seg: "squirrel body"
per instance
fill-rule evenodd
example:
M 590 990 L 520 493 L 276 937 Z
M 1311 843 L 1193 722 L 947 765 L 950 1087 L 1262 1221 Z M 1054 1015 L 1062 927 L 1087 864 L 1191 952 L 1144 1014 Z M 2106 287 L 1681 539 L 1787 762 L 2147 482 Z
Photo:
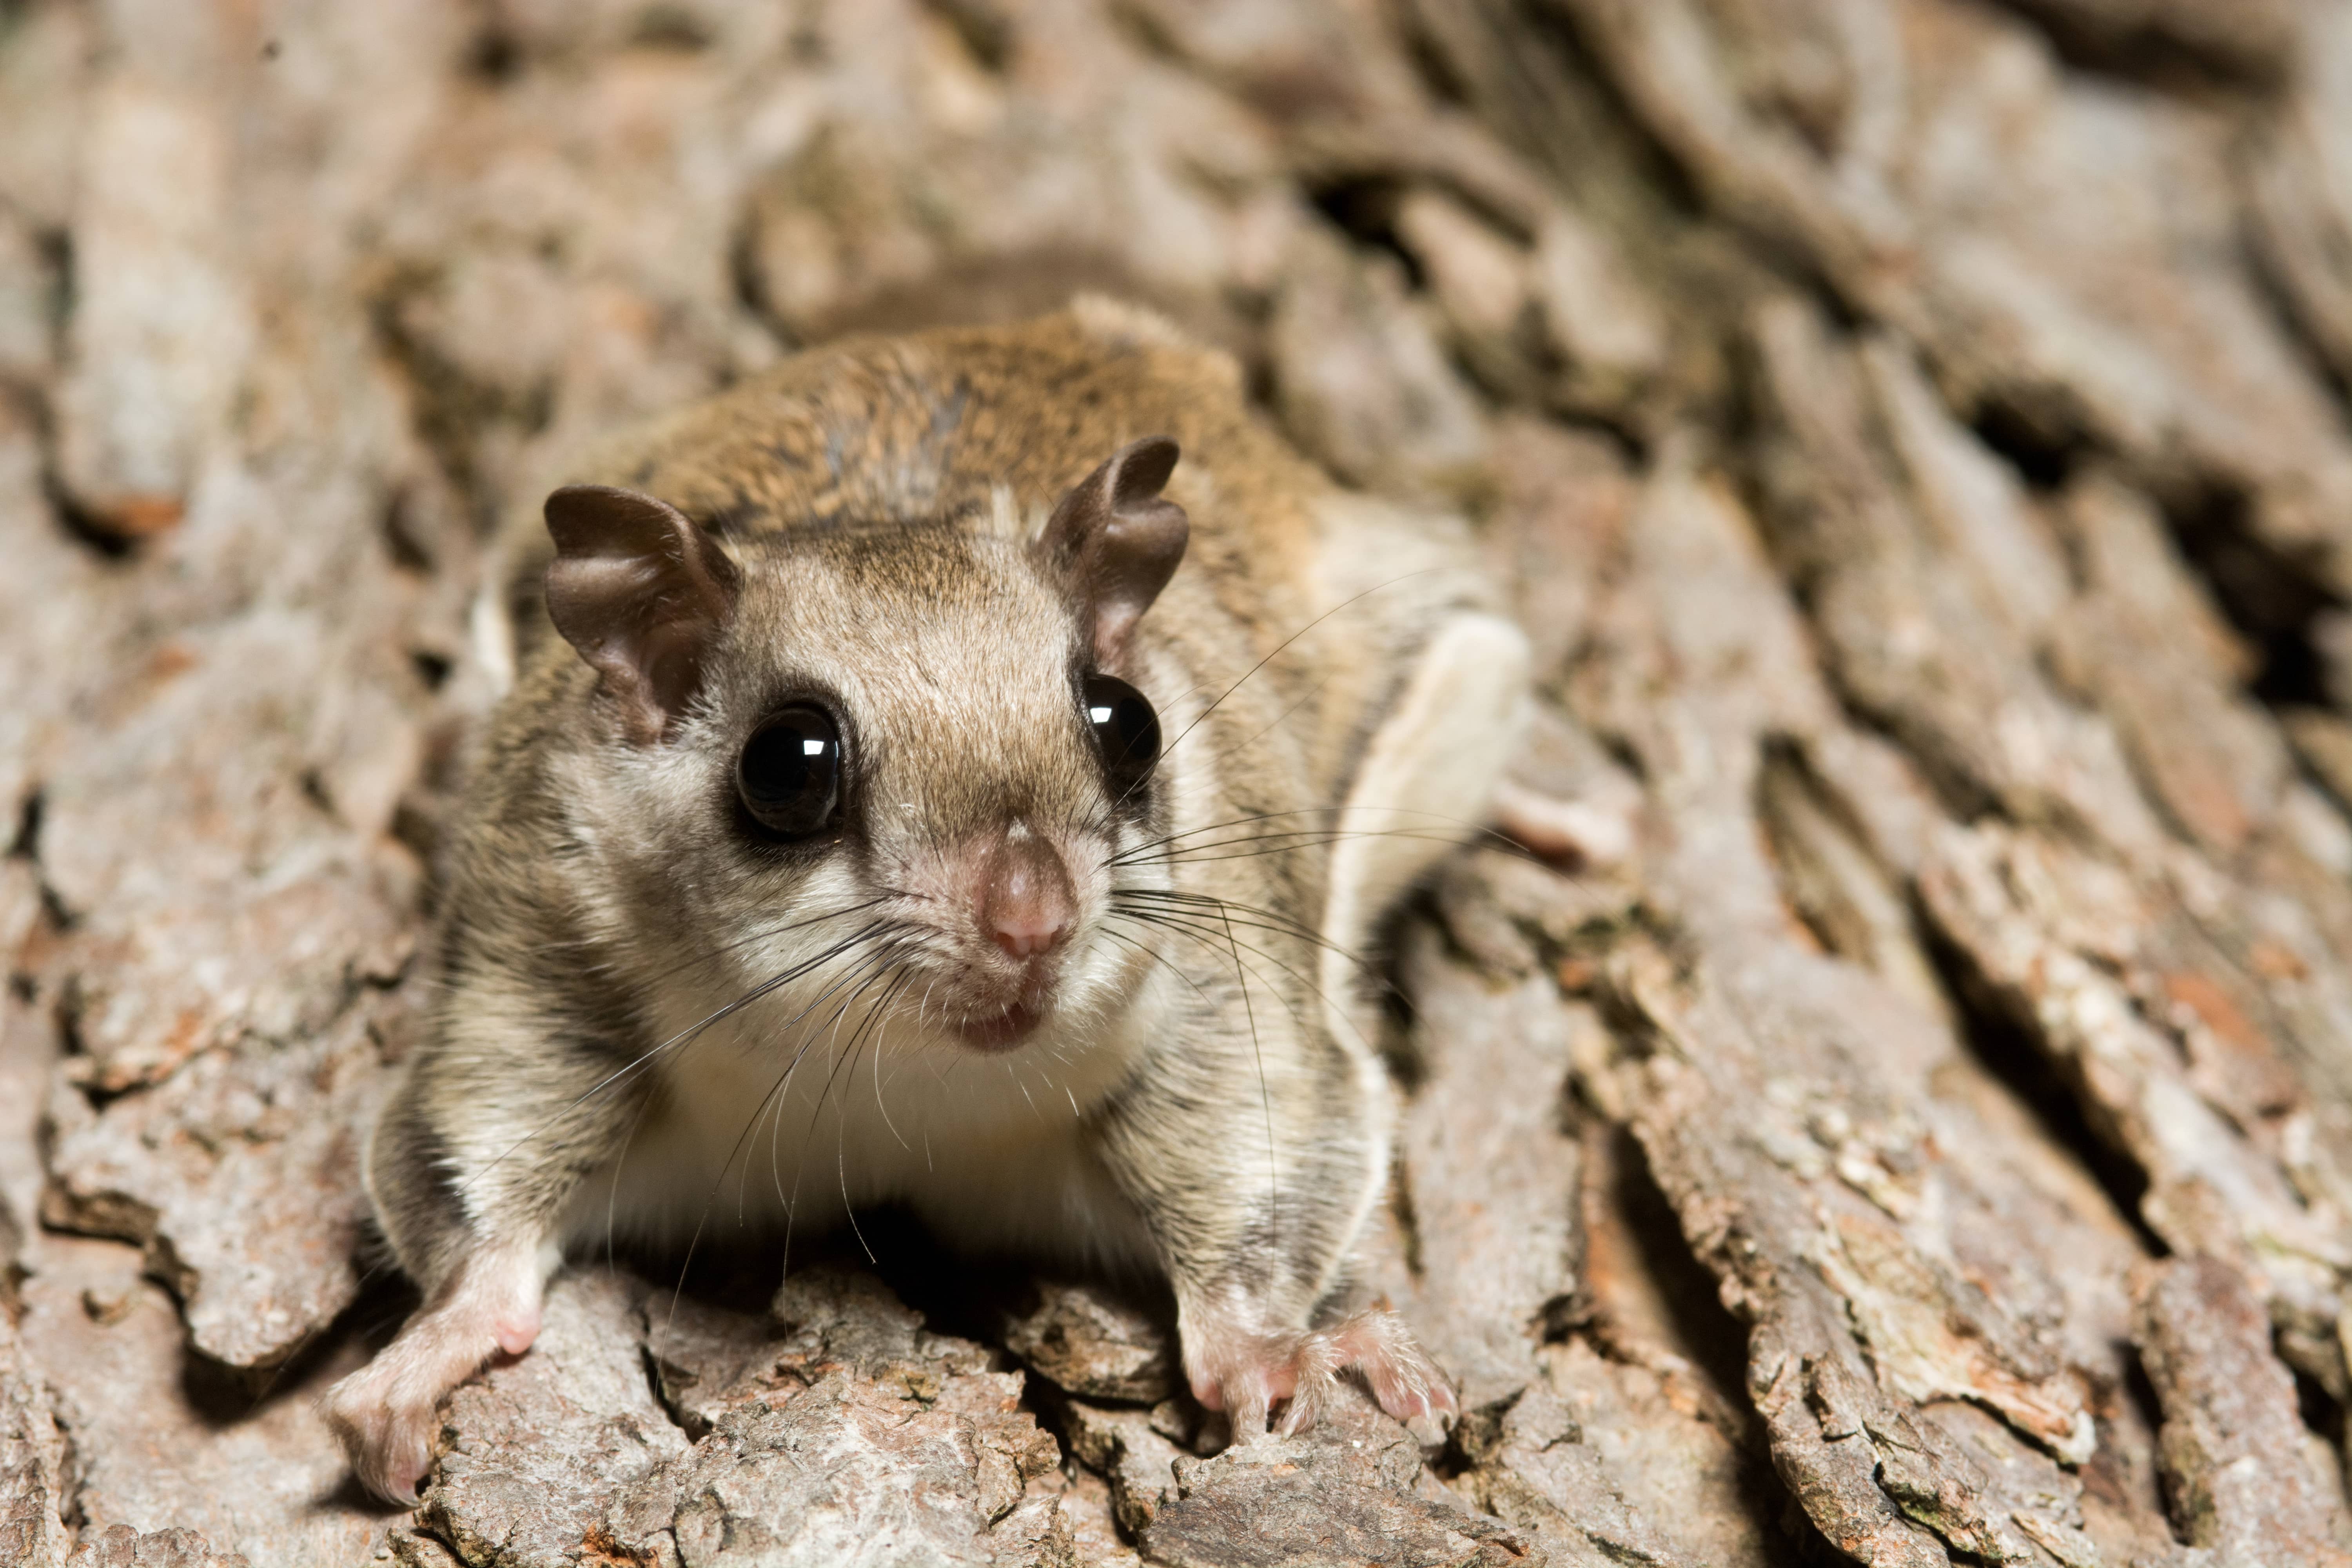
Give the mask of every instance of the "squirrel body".
M 863 1204 L 902 1201 L 953 1244 L 1167 1275 L 1193 1391 L 1246 1436 L 1283 1400 L 1295 1427 L 1349 1367 L 1400 1416 L 1450 1407 L 1450 1392 L 1391 1313 L 1365 1310 L 1321 1326 L 1388 1177 L 1393 1105 L 1356 954 L 1401 893 L 1478 819 L 1516 738 L 1526 679 L 1525 641 L 1495 610 L 1459 524 L 1343 492 L 1251 416 L 1237 365 L 1132 308 L 1088 299 L 1028 322 L 835 342 L 604 447 L 514 540 L 509 605 L 513 682 L 487 727 L 447 847 L 439 1009 L 370 1140 L 367 1181 L 383 1232 L 425 1302 L 394 1342 L 335 1389 L 330 1413 L 365 1484 L 406 1500 L 426 1469 L 435 1404 L 495 1352 L 529 1347 L 545 1281 L 564 1257 L 617 1239 L 670 1245 L 740 1222 L 764 1237 L 824 1229 Z

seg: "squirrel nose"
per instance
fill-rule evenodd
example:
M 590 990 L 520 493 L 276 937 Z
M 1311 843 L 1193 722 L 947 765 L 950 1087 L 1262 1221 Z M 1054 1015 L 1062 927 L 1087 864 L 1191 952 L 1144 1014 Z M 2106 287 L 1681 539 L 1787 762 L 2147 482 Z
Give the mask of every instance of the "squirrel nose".
M 1017 827 L 999 842 L 985 868 L 979 923 L 1005 953 L 1024 960 L 1054 949 L 1067 936 L 1076 917 L 1074 890 L 1067 872 L 1055 850 L 1025 828 Z

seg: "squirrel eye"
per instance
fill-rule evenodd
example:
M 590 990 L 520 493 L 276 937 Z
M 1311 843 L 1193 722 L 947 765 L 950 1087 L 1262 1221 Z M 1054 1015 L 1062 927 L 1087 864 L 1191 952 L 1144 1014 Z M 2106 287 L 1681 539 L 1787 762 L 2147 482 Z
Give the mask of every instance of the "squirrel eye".
M 1160 755 L 1160 733 L 1156 712 L 1139 690 L 1115 677 L 1095 673 L 1085 678 L 1080 688 L 1085 714 L 1099 751 L 1108 787 L 1116 799 L 1129 795 L 1150 775 Z
M 786 838 L 805 837 L 826 827 L 838 815 L 841 798 L 843 749 L 837 726 L 825 711 L 810 704 L 794 704 L 777 711 L 744 745 L 736 769 L 739 797 L 751 819 L 769 833 Z

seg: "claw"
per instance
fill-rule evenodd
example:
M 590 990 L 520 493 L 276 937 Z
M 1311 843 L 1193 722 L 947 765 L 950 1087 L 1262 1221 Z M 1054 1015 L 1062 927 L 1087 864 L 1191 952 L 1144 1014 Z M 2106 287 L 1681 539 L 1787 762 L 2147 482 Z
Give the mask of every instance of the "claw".
M 1228 1412 L 1235 1442 L 1246 1442 L 1265 1431 L 1270 1408 L 1287 1400 L 1276 1431 L 1286 1437 L 1308 1429 L 1327 1414 L 1342 1373 L 1352 1372 L 1364 1383 L 1385 1412 L 1400 1421 L 1457 1411 L 1453 1392 L 1396 1312 L 1378 1308 L 1362 1310 L 1325 1330 L 1266 1332 L 1208 1324 L 1188 1332 L 1186 1349 L 1194 1393 L 1205 1408 Z
M 428 1468 L 436 1411 L 431 1402 L 421 1405 L 384 1384 L 394 1380 L 375 1374 L 382 1361 L 340 1381 L 330 1393 L 327 1409 L 328 1422 L 344 1447 L 355 1476 L 371 1493 L 396 1504 L 413 1508 L 418 1503 L 419 1487 Z

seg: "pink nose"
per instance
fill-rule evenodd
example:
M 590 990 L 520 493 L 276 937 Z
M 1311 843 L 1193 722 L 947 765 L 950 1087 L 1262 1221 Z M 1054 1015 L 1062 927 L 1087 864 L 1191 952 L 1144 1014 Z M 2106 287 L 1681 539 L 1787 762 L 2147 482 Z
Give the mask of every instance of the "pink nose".
M 1023 960 L 1052 950 L 1067 936 L 1075 918 L 1074 892 L 1066 869 L 1050 846 L 1023 830 L 1002 838 L 985 867 L 980 907 L 981 926 L 1009 956 Z

